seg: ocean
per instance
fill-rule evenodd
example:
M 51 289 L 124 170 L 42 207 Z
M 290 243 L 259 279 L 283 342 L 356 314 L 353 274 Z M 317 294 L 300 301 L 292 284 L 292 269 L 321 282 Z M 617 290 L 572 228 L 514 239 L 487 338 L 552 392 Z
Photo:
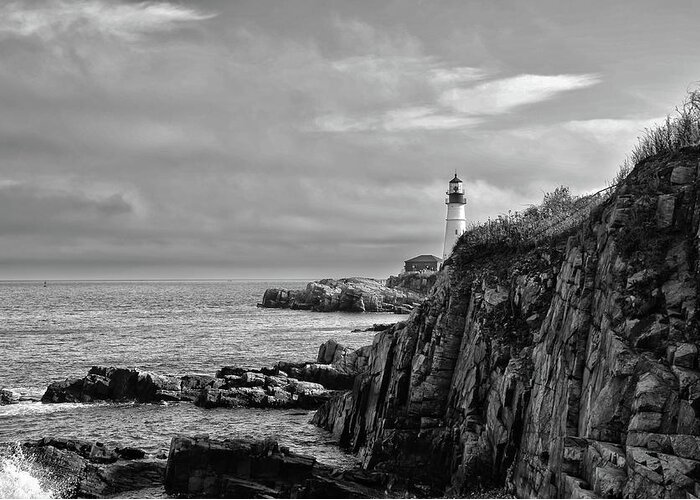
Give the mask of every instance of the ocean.
M 0 282 L 0 388 L 13 389 L 30 398 L 39 398 L 50 382 L 84 376 L 92 365 L 123 366 L 176 375 L 196 373 L 211 374 L 224 365 L 258 368 L 281 361 L 314 361 L 320 344 L 331 338 L 350 347 L 359 347 L 371 343 L 375 332 L 351 332 L 378 323 L 393 323 L 401 318 L 389 313 L 329 313 L 257 308 L 266 288 L 303 288 L 307 281 L 232 281 L 50 281 L 44 286 L 43 282 Z M 209 434 L 213 437 L 275 437 L 296 452 L 313 455 L 321 462 L 342 468 L 355 464 L 355 457 L 337 448 L 329 433 L 308 423 L 314 412 L 295 410 L 225 409 L 201 409 L 190 403 L 148 404 L 123 403 L 57 404 L 24 401 L 19 404 L 0 406 L 0 442 L 17 442 L 49 436 L 96 440 L 110 445 L 135 446 L 153 454 L 166 453 L 175 434 Z M 7 485 L 9 466 L 0 469 L 0 490 Z

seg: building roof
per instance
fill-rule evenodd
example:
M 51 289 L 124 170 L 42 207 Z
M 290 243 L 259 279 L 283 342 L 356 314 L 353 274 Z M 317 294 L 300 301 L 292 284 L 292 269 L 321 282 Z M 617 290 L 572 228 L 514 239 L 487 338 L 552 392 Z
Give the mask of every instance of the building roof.
M 424 255 L 420 255 L 418 256 L 405 261 L 405 263 L 430 262 L 439 262 L 442 260 L 441 259 L 433 255 L 429 255 L 425 254 Z
M 457 177 L 456 172 L 454 178 L 449 182 L 452 183 L 459 183 L 463 182 L 462 180 Z

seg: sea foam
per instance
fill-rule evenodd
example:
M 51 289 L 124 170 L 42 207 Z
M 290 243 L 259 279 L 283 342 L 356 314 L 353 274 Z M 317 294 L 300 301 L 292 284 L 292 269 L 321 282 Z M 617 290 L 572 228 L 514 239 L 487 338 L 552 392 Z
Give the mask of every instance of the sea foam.
M 48 478 L 43 474 L 42 469 L 35 464 L 32 460 L 26 457 L 19 446 L 14 446 L 1 451 L 0 457 L 0 498 L 28 499 L 47 498 L 56 498 L 52 490 L 47 484 Z

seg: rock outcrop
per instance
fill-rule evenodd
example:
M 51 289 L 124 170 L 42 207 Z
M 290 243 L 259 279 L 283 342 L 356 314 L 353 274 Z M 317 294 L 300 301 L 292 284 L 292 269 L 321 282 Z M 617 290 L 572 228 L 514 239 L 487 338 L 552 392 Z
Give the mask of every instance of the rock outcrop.
M 273 440 L 251 440 L 245 439 L 219 440 L 211 439 L 207 436 L 189 437 L 174 437 L 171 443 L 165 480 L 165 490 L 170 495 L 192 498 L 377 498 L 385 496 L 382 487 L 385 477 L 376 477 L 356 471 L 341 472 L 332 470 L 317 463 L 314 457 L 296 454 Z
M 108 367 L 93 367 L 85 378 L 76 378 L 50 384 L 42 398 L 42 402 L 49 403 L 108 401 L 136 401 L 146 403 L 170 401 L 189 401 L 206 408 L 221 407 L 301 408 L 310 409 L 316 408 L 331 397 L 333 393 L 320 384 L 289 377 L 285 373 L 275 369 L 251 370 L 234 367 L 225 367 L 217 373 L 216 377 L 204 375 L 188 375 L 180 377 L 158 375 L 151 372 L 140 372 L 134 369 Z
M 267 375 L 258 371 L 248 371 L 241 369 L 229 369 L 225 367 L 219 372 L 222 376 L 217 378 L 214 384 L 203 389 L 195 401 L 196 405 L 206 408 L 223 407 L 294 408 L 315 409 L 331 398 L 333 393 L 320 384 L 300 380 L 288 376 L 282 372 Z
M 335 390 L 350 389 L 354 386 L 355 377 L 366 370 L 368 366 L 369 346 L 358 349 L 350 349 L 332 340 L 330 340 L 320 346 L 317 361 L 313 363 L 293 363 L 281 362 L 276 365 L 276 369 L 300 380 L 317 383 L 329 389 Z
M 359 312 L 388 312 L 407 313 L 422 300 L 423 296 L 415 292 L 389 287 L 376 280 L 367 278 L 346 278 L 338 280 L 325 279 L 308 283 L 304 290 L 267 289 L 259 306 L 270 308 L 286 308 L 310 310 L 324 312 L 338 311 Z
M 104 400 L 115 401 L 133 400 L 143 402 L 182 401 L 193 401 L 198 397 L 202 389 L 215 384 L 215 378 L 207 375 L 189 375 L 182 377 L 159 375 L 151 372 L 119 367 L 109 367 L 93 366 L 84 378 L 70 378 L 63 381 L 50 384 L 42 397 L 41 401 L 45 403 L 88 402 Z
M 44 490 L 59 498 L 163 498 L 167 496 L 195 498 L 384 498 L 387 484 L 400 496 L 408 491 L 403 483 L 395 481 L 392 476 L 355 470 L 339 471 L 318 463 L 315 458 L 294 453 L 272 439 L 256 440 L 243 438 L 218 440 L 203 436 L 189 437 L 177 436 L 172 439 L 168 459 L 150 458 L 141 450 L 134 448 L 112 448 L 97 442 L 48 437 L 20 445 L 0 443 L 0 451 L 6 456 L 13 455 L 21 457 L 24 467 L 39 480 Z
M 204 375 L 168 376 L 128 368 L 102 367 L 92 367 L 86 377 L 69 379 L 49 385 L 41 400 L 46 403 L 109 401 L 137 401 L 145 403 L 171 401 L 189 401 L 206 408 L 223 407 L 294 408 L 314 409 L 329 400 L 335 390 L 349 389 L 353 387 L 356 375 L 365 371 L 368 365 L 369 346 L 361 349 L 351 349 L 330 340 L 320 346 L 317 361 L 312 363 L 295 363 L 279 362 L 275 367 L 256 370 L 232 366 L 224 366 L 213 376 Z M 15 394 L 5 390 L 0 395 L 7 404 L 15 401 Z
M 316 414 L 315 422 L 331 430 L 344 446 L 358 452 L 366 470 L 397 472 L 449 495 L 464 495 L 475 486 L 505 485 L 522 497 L 700 497 L 700 388 L 698 315 L 700 199 L 698 180 L 700 147 L 691 147 L 666 156 L 652 157 L 640 163 L 608 201 L 594 211 L 583 226 L 537 248 L 467 248 L 459 242 L 428 299 L 412 313 L 405 325 L 379 332 L 370 348 L 369 367 L 350 392 L 338 394 Z
M 24 457 L 41 470 L 41 479 L 59 498 L 98 498 L 130 493 L 137 497 L 145 490 L 157 490 L 162 493 L 166 461 L 152 458 L 146 458 L 144 451 L 133 448 L 110 448 L 100 443 L 58 438 L 44 438 L 40 440 L 24 443 L 20 451 Z

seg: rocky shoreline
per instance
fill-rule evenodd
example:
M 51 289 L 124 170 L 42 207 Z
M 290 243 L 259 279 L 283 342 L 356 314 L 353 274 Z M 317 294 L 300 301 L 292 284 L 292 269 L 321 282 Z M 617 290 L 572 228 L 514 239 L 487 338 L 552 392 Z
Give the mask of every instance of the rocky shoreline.
M 142 403 L 177 402 L 186 401 L 204 408 L 226 407 L 277 408 L 293 408 L 314 409 L 330 399 L 335 391 L 353 388 L 355 376 L 366 369 L 369 348 L 351 349 L 330 340 L 320 346 L 316 362 L 302 363 L 280 362 L 272 368 L 251 369 L 225 365 L 213 375 L 192 374 L 179 377 L 121 367 L 92 367 L 85 377 L 68 379 L 50 384 L 41 399 L 42 403 L 88 403 L 98 401 L 134 401 Z M 16 402 L 13 398 L 8 403 Z
M 373 498 L 401 495 L 411 486 L 394 475 L 364 471 L 360 469 L 337 470 L 319 463 L 312 457 L 296 454 L 271 439 L 266 440 L 213 438 L 200 436 L 173 436 L 168 455 L 151 456 L 138 448 L 112 448 L 101 443 L 53 437 L 22 443 L 18 448 L 13 444 L 0 444 L 3 455 L 19 454 L 35 468 L 39 468 L 38 476 L 56 496 L 71 498 L 99 498 L 121 496 L 175 496 L 191 498 L 207 497 L 342 498 Z M 213 375 L 188 375 L 177 377 L 118 367 L 93 367 L 85 377 L 68 379 L 50 384 L 41 400 L 44 404 L 67 403 L 119 402 L 132 401 L 142 403 L 189 402 L 204 408 L 222 407 L 227 408 L 246 407 L 279 409 L 288 408 L 317 409 L 333 396 L 353 387 L 356 375 L 367 370 L 368 348 L 351 349 L 330 340 L 320 346 L 316 362 L 305 363 L 280 362 L 273 367 L 254 370 L 225 365 Z M 4 391 L 8 396 L 4 404 L 15 404 L 19 399 L 10 391 Z M 387 484 L 400 493 L 390 495 Z
M 59 498 L 169 497 L 202 498 L 377 498 L 402 495 L 407 492 L 400 483 L 390 480 L 387 474 L 369 473 L 359 469 L 340 471 L 318 463 L 314 457 L 296 454 L 272 439 L 256 440 L 243 438 L 231 439 L 212 439 L 205 435 L 200 436 L 173 436 L 168 456 L 151 457 L 137 448 L 112 448 L 97 442 L 49 437 L 16 445 L 0 444 L 0 450 L 7 455 L 20 455 L 39 479 L 44 489 Z M 395 491 L 388 492 L 386 484 L 393 484 Z
M 126 398 L 142 401 L 187 400 L 213 406 L 296 404 L 319 408 L 312 422 L 330 431 L 341 446 L 358 455 L 362 471 L 329 472 L 309 457 L 297 455 L 271 441 L 219 440 L 203 436 L 174 438 L 170 451 L 164 488 L 182 496 L 385 496 L 409 494 L 420 496 L 469 496 L 477 489 L 502 488 L 519 497 L 599 497 L 692 498 L 700 497 L 700 272 L 698 238 L 700 231 L 700 146 L 669 155 L 650 158 L 636 167 L 612 198 L 596 209 L 583 226 L 539 246 L 475 248 L 459 241 L 428 297 L 417 305 L 407 320 L 379 330 L 370 346 L 351 351 L 329 341 L 321 347 L 315 363 L 279 363 L 274 368 L 253 370 L 225 366 L 215 375 L 171 378 L 119 368 L 95 368 L 85 378 L 58 383 L 47 389 L 46 401 L 85 401 Z M 91 463 L 119 453 L 89 449 Z M 284 307 L 310 304 L 286 293 Z M 322 300 L 318 310 L 332 310 L 342 301 L 335 302 Z
M 101 443 L 55 437 L 46 437 L 35 441 L 28 441 L 18 446 L 14 444 L 1 444 L 0 448 L 6 456 L 21 456 L 23 461 L 27 463 L 46 491 L 50 490 L 53 496 L 61 498 L 102 498 L 119 495 L 129 492 L 135 497 L 141 496 L 147 490 L 164 493 L 163 480 L 167 464 L 165 456 L 157 457 L 150 457 L 142 450 L 134 448 L 111 448 Z
M 308 283 L 305 289 L 299 290 L 269 289 L 265 291 L 262 301 L 258 306 L 268 308 L 283 308 L 307 310 L 322 312 L 342 311 L 349 312 L 393 312 L 399 314 L 407 314 L 424 299 L 424 295 L 412 291 L 388 286 L 377 280 L 366 278 L 344 278 L 339 280 L 325 279 Z

